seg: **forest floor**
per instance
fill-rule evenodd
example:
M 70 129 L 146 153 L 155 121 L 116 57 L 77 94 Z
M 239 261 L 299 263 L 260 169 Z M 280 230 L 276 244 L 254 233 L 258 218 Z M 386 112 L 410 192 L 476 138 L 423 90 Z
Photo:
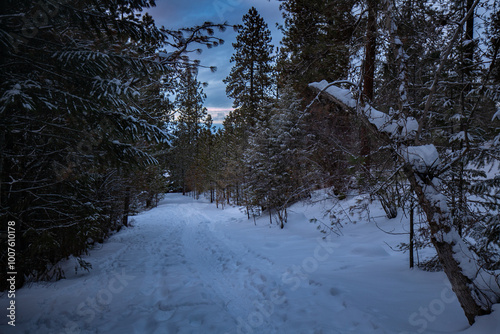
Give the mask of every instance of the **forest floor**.
M 473 334 L 500 333 L 500 305 L 495 305 L 493 314 L 479 318 L 474 326 L 469 325 L 443 273 L 408 268 L 408 253 L 394 251 L 401 242 L 407 242 L 408 220 L 402 213 L 396 219 L 387 219 L 377 203 L 367 204 L 363 210 L 349 212 L 359 198 L 350 198 L 335 205 L 318 192 L 310 204 L 298 203 L 290 208 L 288 222 L 282 231 L 276 224 L 270 225 L 268 215 L 252 221 L 237 207 L 218 208 L 204 199 L 197 200 L 176 194 L 167 194 L 157 207 L 133 217 L 132 226 L 121 230 L 104 243 L 97 246 L 83 259 L 93 265 L 90 271 L 75 270 L 76 259 L 69 259 L 63 265 L 67 278 L 56 282 L 32 284 L 16 292 L 16 327 L 6 325 L 6 316 L 0 324 L 0 333 L 215 333 L 220 334 L 231 333 L 329 333 L 456 333 Z M 328 234 L 320 233 L 317 228 L 329 224 L 330 218 L 324 216 L 326 209 L 343 223 Z M 5 313 L 8 300 L 5 292 L 0 298 Z M 419 259 L 431 255 L 432 249 L 419 252 Z

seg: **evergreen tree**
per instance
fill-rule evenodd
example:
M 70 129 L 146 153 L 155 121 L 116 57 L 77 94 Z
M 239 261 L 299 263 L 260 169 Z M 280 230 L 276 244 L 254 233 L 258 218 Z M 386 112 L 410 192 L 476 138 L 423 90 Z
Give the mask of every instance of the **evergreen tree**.
M 240 195 L 240 188 L 245 175 L 244 170 L 243 153 L 248 142 L 248 129 L 244 122 L 240 109 L 234 109 L 224 120 L 223 125 L 224 129 L 220 137 L 219 145 L 220 149 L 223 153 L 222 158 L 222 165 L 220 185 L 223 191 L 222 197 L 229 203 L 231 198 L 239 205 L 242 199 Z
M 238 205 L 243 199 L 242 185 L 245 177 L 245 169 L 243 159 L 243 153 L 247 144 L 250 131 L 254 130 L 255 126 L 269 117 L 269 112 L 273 94 L 273 47 L 269 30 L 267 25 L 253 6 L 243 17 L 243 25 L 238 27 L 237 43 L 232 43 L 235 51 L 230 60 L 234 64 L 229 75 L 224 81 L 227 95 L 234 99 L 233 105 L 235 108 L 224 121 L 223 145 L 226 149 L 225 162 L 223 166 L 223 185 L 226 199 L 233 198 Z
M 215 202 L 217 179 L 218 181 L 218 171 L 219 161 L 221 158 L 217 149 L 217 132 L 215 132 L 215 127 L 213 127 L 213 121 L 211 116 L 209 113 L 205 120 L 199 136 L 199 153 L 197 161 L 199 180 L 196 187 L 200 193 L 208 191 L 210 196 L 210 201 L 211 203 Z
M 196 78 L 196 71 L 192 68 L 187 68 L 180 77 L 180 82 L 175 102 L 177 110 L 178 116 L 175 122 L 174 138 L 172 142 L 172 148 L 170 158 L 170 169 L 171 177 L 175 187 L 181 189 L 184 194 L 190 191 L 198 191 L 197 187 L 200 183 L 200 174 L 199 157 L 201 153 L 200 140 L 203 124 L 207 115 L 207 111 L 203 104 L 206 97 L 202 89 L 202 85 Z
M 286 88 L 283 92 L 278 104 L 272 111 L 271 117 L 258 125 L 257 130 L 250 135 L 249 144 L 244 153 L 247 173 L 245 180 L 244 188 L 248 211 L 254 213 L 267 210 L 272 221 L 272 213 L 276 213 L 281 229 L 287 221 L 287 207 L 299 199 L 305 197 L 314 186 L 317 179 L 312 177 L 315 169 L 311 165 L 309 155 L 307 136 L 305 129 L 305 115 L 301 107 L 301 102 L 292 89 Z
M 131 0 L 126 1 L 69 1 L 59 2 L 5 1 L 2 5 L 0 31 L 2 80 L 0 84 L 0 215 L 2 222 L 15 221 L 18 240 L 16 248 L 19 263 L 17 284 L 22 285 L 24 278 L 36 279 L 62 275 L 56 265 L 59 260 L 70 255 L 80 256 L 92 242 L 103 240 L 111 231 L 127 223 L 128 215 L 139 205 L 141 186 L 134 182 L 148 173 L 162 173 L 155 166 L 167 139 L 165 124 L 171 109 L 163 97 L 176 79 L 179 68 L 184 64 L 189 41 L 210 45 L 216 44 L 220 41 L 209 36 L 217 26 L 210 24 L 178 31 L 157 28 L 149 15 L 138 16 L 136 12 L 154 5 L 154 1 Z M 157 52 L 167 46 L 172 52 Z M 150 193 L 144 200 L 149 201 L 155 193 Z M 2 252 L 1 262 L 5 264 L 6 258 Z
M 332 0 L 328 1 L 320 0 L 307 1 L 301 0 L 282 0 L 280 6 L 284 20 L 284 25 L 282 29 L 284 35 L 278 63 L 280 85 L 292 84 L 298 92 L 303 93 L 309 83 L 324 79 L 329 81 L 344 80 L 348 77 L 350 66 L 350 57 L 360 32 L 356 30 L 356 18 L 353 12 L 360 0 Z
M 226 91 L 228 96 L 234 99 L 233 107 L 237 109 L 240 117 L 245 125 L 254 126 L 257 120 L 261 118 L 262 108 L 271 100 L 273 83 L 273 70 L 272 61 L 273 45 L 271 45 L 271 35 L 267 25 L 253 6 L 243 17 L 243 25 L 239 27 L 239 31 L 237 37 L 237 42 L 233 44 L 235 51 L 230 60 L 234 64 L 229 75 L 223 82 L 227 84 Z
M 337 1 L 316 1 L 286 0 L 281 2 L 281 7 L 285 21 L 282 30 L 284 35 L 277 64 L 280 86 L 292 85 L 293 89 L 304 99 L 302 106 L 304 110 L 313 96 L 307 88 L 308 83 L 325 79 L 329 81 L 346 80 L 360 81 L 352 75 L 360 73 L 357 62 L 352 64 L 352 60 L 362 58 L 359 53 L 363 45 L 363 32 L 361 28 L 366 21 L 363 8 L 364 1 L 347 0 Z M 359 124 L 346 114 L 333 113 L 330 106 L 317 104 L 307 109 L 311 116 L 306 124 L 310 142 L 311 158 L 322 171 L 325 176 L 324 185 L 335 186 L 337 194 L 345 191 L 351 179 L 353 162 L 359 165 L 363 160 L 357 154 L 346 154 L 351 148 L 360 146 L 358 132 Z

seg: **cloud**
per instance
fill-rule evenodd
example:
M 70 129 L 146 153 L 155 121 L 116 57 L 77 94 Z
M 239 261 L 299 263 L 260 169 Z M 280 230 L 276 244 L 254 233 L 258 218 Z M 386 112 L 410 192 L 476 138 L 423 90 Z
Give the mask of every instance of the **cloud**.
M 222 123 L 227 115 L 234 109 L 232 108 L 221 108 L 211 107 L 207 107 L 208 112 L 212 117 L 214 124 L 222 124 Z
M 203 24 L 204 22 L 209 21 L 216 23 L 240 24 L 244 16 L 252 6 L 256 8 L 266 22 L 272 34 L 274 47 L 278 46 L 281 39 L 281 33 L 276 27 L 276 23 L 282 23 L 282 18 L 279 9 L 279 1 L 275 0 L 215 0 L 211 1 L 203 0 L 156 0 L 157 6 L 147 10 L 153 17 L 158 25 L 171 29 L 175 29 Z M 201 61 L 201 65 L 208 67 L 217 66 L 217 70 L 214 74 L 208 69 L 201 68 L 197 78 L 203 82 L 207 82 L 208 86 L 203 89 L 207 96 L 205 103 L 212 116 L 221 116 L 210 112 L 210 110 L 221 109 L 223 113 L 228 113 L 232 108 L 232 100 L 227 97 L 225 91 L 225 84 L 221 81 L 228 76 L 233 65 L 229 61 L 233 52 L 232 43 L 236 42 L 236 32 L 229 27 L 225 32 L 216 32 L 216 36 L 221 38 L 226 42 L 222 45 L 211 49 L 204 48 L 202 54 L 194 56 Z

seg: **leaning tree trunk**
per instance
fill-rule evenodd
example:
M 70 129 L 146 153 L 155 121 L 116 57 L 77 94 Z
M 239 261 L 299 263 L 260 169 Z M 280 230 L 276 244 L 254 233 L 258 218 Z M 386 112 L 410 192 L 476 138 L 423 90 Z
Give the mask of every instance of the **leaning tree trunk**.
M 493 276 L 480 268 L 474 256 L 458 233 L 453 223 L 453 218 L 448 207 L 447 198 L 437 188 L 438 180 L 432 176 L 431 172 L 427 169 L 417 171 L 410 162 L 408 156 L 408 149 L 393 134 L 386 133 L 386 124 L 380 124 L 380 118 L 374 120 L 372 112 L 381 118 L 384 114 L 374 110 L 368 105 L 361 107 L 355 100 L 348 96 L 350 91 L 329 88 L 334 84 L 328 84 L 324 82 L 310 84 L 310 87 L 318 93 L 317 98 L 323 97 L 334 103 L 338 107 L 350 113 L 362 121 L 374 134 L 377 138 L 387 144 L 387 148 L 391 148 L 394 154 L 400 157 L 405 161 L 403 170 L 417 197 L 419 205 L 425 213 L 431 233 L 431 240 L 437 252 L 438 257 L 450 282 L 460 304 L 470 324 L 474 323 L 476 316 L 484 315 L 491 312 L 491 306 L 498 298 L 498 294 L 493 293 L 497 288 L 493 289 L 492 284 L 498 284 Z M 477 278 L 482 279 L 481 286 L 476 285 Z M 387 123 L 392 121 L 388 116 Z
M 470 324 L 473 324 L 476 316 L 487 314 L 491 312 L 491 306 L 489 300 L 485 303 L 477 298 L 483 294 L 474 283 L 473 279 L 466 274 L 478 275 L 482 270 L 479 268 L 472 267 L 472 271 L 463 267 L 468 265 L 475 266 L 475 263 L 466 264 L 458 263 L 459 259 L 465 259 L 474 260 L 466 245 L 459 236 L 458 232 L 453 224 L 451 215 L 446 204 L 446 198 L 436 190 L 433 178 L 422 177 L 416 174 L 411 165 L 406 164 L 404 168 L 404 172 L 410 183 L 414 192 L 417 196 L 419 205 L 427 217 L 427 222 L 430 228 L 431 234 L 431 241 L 435 248 L 439 259 L 461 306 Z

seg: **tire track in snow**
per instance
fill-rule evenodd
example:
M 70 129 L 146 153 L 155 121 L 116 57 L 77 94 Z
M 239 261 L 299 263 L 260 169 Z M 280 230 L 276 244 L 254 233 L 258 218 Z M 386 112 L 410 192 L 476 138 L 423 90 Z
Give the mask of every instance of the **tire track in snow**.
M 187 333 L 248 333 L 248 322 L 252 325 L 253 333 L 279 333 L 279 325 L 286 316 L 277 306 L 272 309 L 266 304 L 278 286 L 279 276 L 272 268 L 272 261 L 242 245 L 234 246 L 235 241 L 224 236 L 223 230 L 214 231 L 215 219 L 223 223 L 226 216 L 223 212 L 213 210 L 216 218 L 203 214 L 207 204 L 183 200 L 176 203 L 166 202 L 158 207 L 134 217 L 133 227 L 125 229 L 114 235 L 98 249 L 92 250 L 90 256 L 84 258 L 94 266 L 90 272 L 79 273 L 66 280 L 53 283 L 53 288 L 37 287 L 37 299 L 32 301 L 44 309 L 43 313 L 30 312 L 19 316 L 19 328 L 21 332 L 81 334 L 118 333 L 178 334 Z M 116 279 L 121 274 L 121 281 Z
M 212 223 L 209 217 L 200 214 L 188 218 L 192 222 L 199 222 L 195 224 L 187 224 L 183 237 L 183 243 L 185 247 L 186 255 L 193 273 L 202 280 L 207 288 L 211 290 L 211 295 L 219 298 L 224 308 L 236 320 L 236 325 L 228 333 L 242 332 L 247 333 L 254 328 L 256 333 L 264 329 L 266 333 L 278 333 L 279 322 L 275 320 L 280 317 L 276 307 L 269 307 L 273 298 L 272 293 L 278 290 L 278 277 L 271 271 L 263 273 L 262 268 L 271 268 L 272 261 L 245 247 L 235 250 L 229 247 L 224 240 L 219 239 L 209 227 Z M 287 318 L 282 314 L 281 318 Z

